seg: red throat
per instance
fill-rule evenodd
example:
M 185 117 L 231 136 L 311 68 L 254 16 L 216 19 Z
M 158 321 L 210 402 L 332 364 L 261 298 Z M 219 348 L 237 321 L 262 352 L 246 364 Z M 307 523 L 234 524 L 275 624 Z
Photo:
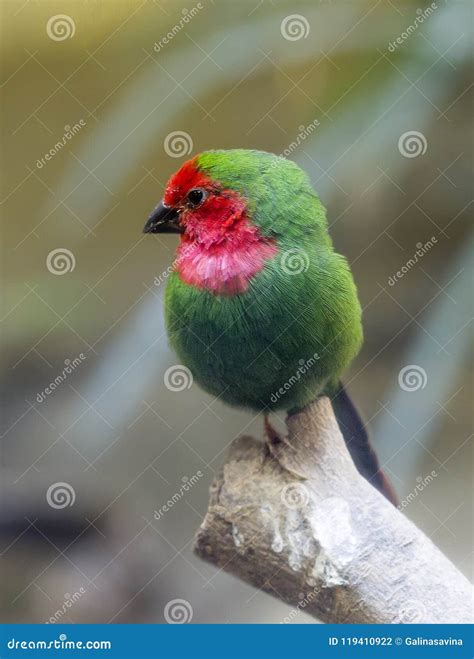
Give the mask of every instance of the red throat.
M 209 291 L 215 294 L 233 295 L 245 292 L 252 277 L 262 270 L 266 261 L 274 257 L 278 250 L 274 241 L 262 236 L 257 226 L 252 223 L 247 213 L 246 200 L 234 191 L 223 188 L 198 169 L 196 159 L 187 162 L 170 180 L 165 191 L 164 204 L 180 209 L 180 221 L 184 228 L 175 263 L 175 269 L 186 283 Z M 205 200 L 199 208 L 193 209 L 186 208 L 186 195 L 193 188 L 203 188 L 208 194 Z

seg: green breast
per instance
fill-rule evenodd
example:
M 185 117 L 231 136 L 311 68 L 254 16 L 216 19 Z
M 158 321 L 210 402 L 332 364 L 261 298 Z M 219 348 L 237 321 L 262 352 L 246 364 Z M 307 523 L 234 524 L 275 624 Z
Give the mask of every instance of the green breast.
M 308 269 L 293 275 L 281 266 L 281 258 L 272 259 L 249 283 L 249 289 L 244 293 L 232 296 L 217 295 L 185 284 L 176 272 L 170 276 L 166 291 L 166 323 L 171 344 L 181 360 L 191 371 L 195 380 L 209 393 L 228 403 L 257 410 L 301 407 L 311 401 L 329 385 L 336 381 L 341 373 L 358 351 L 362 340 L 359 305 L 353 280 L 345 260 L 331 251 L 324 256 L 314 253 L 310 255 Z

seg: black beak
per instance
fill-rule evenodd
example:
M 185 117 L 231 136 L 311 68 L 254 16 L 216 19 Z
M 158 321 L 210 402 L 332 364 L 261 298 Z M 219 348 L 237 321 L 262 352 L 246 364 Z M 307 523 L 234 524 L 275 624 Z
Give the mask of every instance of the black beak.
M 165 206 L 161 201 L 155 208 L 149 217 L 144 227 L 143 232 L 146 233 L 183 233 L 183 229 L 179 224 L 179 213 L 175 209 Z

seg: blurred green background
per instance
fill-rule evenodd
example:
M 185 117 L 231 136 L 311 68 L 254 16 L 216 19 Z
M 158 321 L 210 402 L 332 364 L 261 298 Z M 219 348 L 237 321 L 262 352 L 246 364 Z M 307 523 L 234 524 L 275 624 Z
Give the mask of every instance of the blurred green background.
M 172 1 L 5 1 L 1 3 L 2 93 L 2 440 L 0 545 L 3 592 L 0 607 L 3 622 L 164 622 L 166 605 L 174 599 L 184 599 L 189 622 L 281 622 L 291 608 L 194 558 L 191 539 L 207 507 L 208 488 L 231 440 L 242 432 L 262 436 L 262 419 L 215 402 L 195 385 L 178 393 L 165 388 L 164 373 L 178 361 L 167 345 L 163 324 L 163 273 L 172 261 L 177 237 L 142 236 L 145 217 L 161 197 L 165 180 L 192 153 L 211 148 L 258 148 L 288 155 L 307 171 L 326 206 L 335 247 L 351 262 L 364 310 L 365 345 L 345 381 L 368 422 L 377 449 L 408 515 L 465 574 L 472 565 L 472 390 L 469 334 L 472 311 L 472 200 L 472 96 L 471 3 L 439 0 L 431 5 L 395 0 L 386 2 Z M 173 508 L 157 519 L 153 514 L 178 492 Z M 311 621 L 302 610 L 294 622 Z M 43 392 L 59 376 L 55 390 Z

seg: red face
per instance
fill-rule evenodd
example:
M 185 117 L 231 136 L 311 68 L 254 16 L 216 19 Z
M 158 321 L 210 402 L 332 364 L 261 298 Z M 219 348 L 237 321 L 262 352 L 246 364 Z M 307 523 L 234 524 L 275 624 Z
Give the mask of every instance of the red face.
M 208 246 L 225 242 L 233 235 L 238 235 L 245 226 L 249 229 L 249 223 L 246 214 L 246 204 L 244 199 L 234 191 L 224 189 L 217 183 L 213 181 L 197 168 L 195 158 L 186 162 L 178 172 L 171 177 L 167 185 L 163 199 L 165 206 L 173 209 L 179 213 L 179 223 L 184 231 L 184 239 L 195 241 Z
M 240 294 L 246 291 L 252 278 L 263 269 L 267 261 L 274 258 L 278 250 L 274 240 L 262 236 L 258 228 L 251 220 L 247 211 L 245 199 L 235 191 L 224 188 L 199 170 L 195 158 L 185 163 L 177 173 L 172 176 L 167 185 L 163 199 L 152 212 L 144 228 L 145 233 L 178 232 L 182 234 L 175 264 L 175 269 L 183 281 L 192 286 L 210 291 L 215 294 L 230 295 Z

